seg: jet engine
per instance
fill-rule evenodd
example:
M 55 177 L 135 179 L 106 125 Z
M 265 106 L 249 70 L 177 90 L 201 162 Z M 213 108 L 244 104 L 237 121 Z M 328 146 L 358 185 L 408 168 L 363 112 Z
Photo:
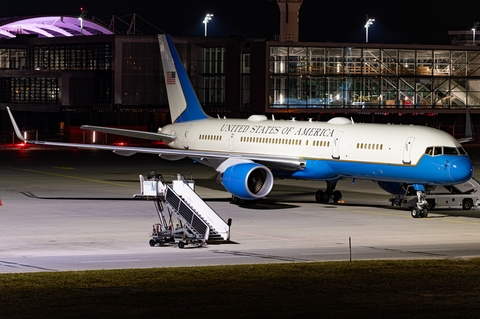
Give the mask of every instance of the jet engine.
M 271 190 L 273 186 L 273 175 L 269 169 L 261 164 L 253 163 L 240 163 L 228 167 L 222 174 L 221 182 L 225 189 L 233 195 L 241 199 L 248 200 L 256 200 L 265 197 Z

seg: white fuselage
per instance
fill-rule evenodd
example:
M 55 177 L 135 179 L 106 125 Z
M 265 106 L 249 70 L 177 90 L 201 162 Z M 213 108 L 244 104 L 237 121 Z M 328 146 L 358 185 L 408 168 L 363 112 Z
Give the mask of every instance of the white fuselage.
M 436 129 L 422 126 L 406 125 L 371 124 L 353 123 L 346 119 L 340 118 L 334 119 L 341 124 L 334 124 L 327 122 L 318 122 L 287 120 L 267 120 L 261 116 L 256 116 L 255 120 L 235 119 L 209 119 L 165 126 L 161 131 L 175 134 L 179 137 L 168 146 L 177 149 L 199 150 L 259 155 L 281 156 L 288 157 L 293 156 L 305 159 L 320 160 L 328 160 L 337 159 L 342 161 L 368 163 L 377 163 L 399 165 L 416 165 L 429 146 L 462 147 L 451 135 Z

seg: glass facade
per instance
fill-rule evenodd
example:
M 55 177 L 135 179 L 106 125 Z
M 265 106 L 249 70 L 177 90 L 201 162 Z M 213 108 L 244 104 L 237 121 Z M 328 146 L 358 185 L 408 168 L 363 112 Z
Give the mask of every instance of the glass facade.
M 160 76 L 160 57 L 158 47 L 158 43 L 146 43 L 124 42 L 122 46 L 122 105 L 156 105 L 160 104 L 160 93 L 161 88 L 159 80 Z
M 33 46 L 31 52 L 32 56 L 29 60 L 32 64 L 29 69 L 38 70 L 110 70 L 112 65 L 112 45 L 109 43 L 77 43 L 79 44 L 45 45 L 41 45 Z
M 242 85 L 241 106 L 245 108 L 251 107 L 250 106 L 250 66 L 251 62 L 250 58 L 251 58 L 250 54 L 246 53 L 242 53 L 242 67 L 241 71 L 242 77 Z
M 8 49 L 0 48 L 0 69 L 24 69 L 26 61 L 26 49 Z
M 270 79 L 269 92 L 269 108 L 453 108 L 480 107 L 480 53 L 476 51 L 457 50 L 364 48 L 346 47 L 301 47 L 271 46 L 269 66 Z
M 59 95 L 59 82 L 57 78 L 43 78 L 11 77 L 0 78 L 0 103 L 18 103 L 41 104 L 54 104 L 58 103 Z
M 203 48 L 203 89 L 199 97 L 202 104 L 206 106 L 223 107 L 225 103 L 225 61 L 226 47 L 217 47 L 213 48 Z
M 76 43 L 74 44 L 62 44 L 32 45 L 28 50 L 24 49 L 0 49 L 0 69 L 30 70 L 35 72 L 26 73 L 21 76 L 1 76 L 0 81 L 0 103 L 59 104 L 61 104 L 61 78 L 60 73 L 50 71 L 90 71 L 94 74 L 86 75 L 86 73 L 66 76 L 68 83 L 63 83 L 68 89 L 68 105 L 77 106 L 85 106 L 94 103 L 111 103 L 112 43 Z

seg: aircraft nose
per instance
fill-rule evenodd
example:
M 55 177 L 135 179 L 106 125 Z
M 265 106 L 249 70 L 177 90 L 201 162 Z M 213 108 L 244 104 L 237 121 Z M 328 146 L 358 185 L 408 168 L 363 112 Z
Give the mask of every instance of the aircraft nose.
M 457 159 L 456 159 L 448 164 L 448 178 L 450 178 L 451 182 L 456 183 L 462 183 L 469 180 L 473 174 L 473 164 L 468 156 L 463 156 Z

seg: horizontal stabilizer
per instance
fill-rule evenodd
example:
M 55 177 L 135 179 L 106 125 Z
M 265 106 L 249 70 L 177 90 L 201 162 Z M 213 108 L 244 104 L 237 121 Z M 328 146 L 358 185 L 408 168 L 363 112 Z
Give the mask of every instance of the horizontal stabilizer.
M 168 134 L 151 132 L 133 130 L 114 128 L 96 126 L 84 125 L 80 129 L 100 132 L 104 133 L 117 135 L 130 137 L 148 140 L 160 141 L 161 140 L 168 142 L 167 143 L 171 141 L 176 139 L 176 136 Z

